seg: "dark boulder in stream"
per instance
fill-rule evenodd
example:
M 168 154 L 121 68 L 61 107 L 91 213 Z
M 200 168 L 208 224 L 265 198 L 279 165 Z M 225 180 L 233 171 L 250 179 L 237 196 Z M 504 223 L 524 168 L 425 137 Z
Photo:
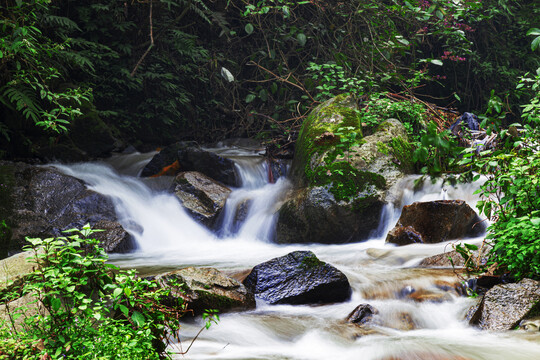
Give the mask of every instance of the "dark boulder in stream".
M 251 272 L 244 281 L 244 285 L 256 294 L 255 295 L 271 304 L 308 304 L 342 302 L 348 300 L 351 295 L 351 288 L 348 280 L 344 274 L 333 266 L 321 261 L 310 251 L 296 251 L 255 266 Z
M 422 202 L 416 202 L 403 208 L 402 212 L 397 224 L 387 235 L 386 242 L 393 243 L 399 245 L 406 245 L 414 243 L 436 243 L 466 237 L 472 237 L 481 235 L 485 230 L 485 226 L 471 207 L 462 200 L 438 200 L 440 201 Z
M 190 214 L 196 220 L 209 227 L 213 227 L 215 222 L 225 205 L 227 198 L 231 192 L 230 189 L 205 175 L 198 172 L 193 171 L 189 172 L 183 172 L 177 175 L 171 187 L 171 189 Z
M 1 257 L 21 251 L 22 247 L 26 245 L 25 237 L 56 237 L 65 235 L 61 231 L 72 228 L 82 228 L 87 222 L 94 228 L 101 226 L 114 231 L 102 237 L 102 245 L 110 252 L 131 250 L 133 245 L 130 237 L 117 221 L 113 203 L 107 197 L 87 189 L 84 182 L 73 177 L 64 174 L 54 168 L 33 166 L 23 163 L 15 163 L 3 161 L 0 165 L 0 217 L 4 222 L 2 227 L 10 231 L 3 231 L 0 240 L 0 253 Z
M 470 318 L 470 324 L 485 330 L 502 331 L 515 329 L 519 325 L 522 320 L 537 316 L 540 312 L 540 282 L 529 279 L 524 279 L 517 283 L 503 284 L 497 285 L 490 289 L 483 297 L 479 304 L 468 311 L 472 315 Z
M 190 267 L 159 275 L 154 278 L 163 286 L 172 289 L 171 296 L 181 298 L 187 303 L 188 309 L 192 310 L 195 315 L 200 315 L 207 309 L 216 309 L 221 312 L 237 310 L 247 310 L 255 308 L 255 301 L 253 293 L 247 290 L 243 284 L 213 268 L 200 268 Z
M 141 173 L 141 177 L 154 177 L 164 175 L 175 175 L 182 171 L 197 171 L 226 185 L 235 187 L 240 185 L 240 178 L 236 171 L 235 165 L 233 161 L 206 150 L 202 148 L 194 142 L 179 142 L 165 148 L 155 155 L 149 163 L 144 168 Z

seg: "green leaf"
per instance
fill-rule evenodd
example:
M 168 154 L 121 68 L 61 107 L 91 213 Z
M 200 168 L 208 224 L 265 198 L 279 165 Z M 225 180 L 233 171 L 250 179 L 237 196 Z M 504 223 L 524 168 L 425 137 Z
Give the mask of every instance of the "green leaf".
M 437 59 L 433 59 L 429 61 L 431 62 L 431 63 L 438 66 L 442 66 L 443 64 L 443 62 L 441 60 Z
M 52 299 L 51 304 L 53 311 L 55 311 L 55 312 L 59 310 L 61 306 L 61 299 L 57 298 L 53 298 L 55 299 Z
M 540 36 L 536 37 L 531 43 L 531 50 L 534 51 L 538 48 L 540 47 Z
M 247 103 L 251 103 L 254 99 L 255 101 L 256 95 L 252 94 L 248 94 L 245 99 L 246 104 Z
M 113 297 L 116 298 L 120 296 L 122 292 L 122 288 L 116 288 L 113 292 Z
M 118 307 L 125 317 L 128 317 L 129 315 L 129 310 L 125 305 L 119 304 Z
M 533 218 L 532 217 L 531 222 L 534 226 L 536 226 L 540 225 L 540 218 Z
M 538 28 L 532 28 L 528 30 L 526 34 L 527 35 L 540 36 L 540 29 Z
M 124 292 L 127 297 L 130 297 L 131 293 L 132 293 L 131 288 L 126 287 L 125 289 L 124 287 Z
M 139 312 L 138 311 L 134 311 L 134 312 L 131 317 L 131 319 L 138 325 L 136 326 L 141 326 L 145 324 L 146 320 L 144 316 Z
M 305 46 L 306 42 L 307 42 L 307 38 L 305 34 L 301 33 L 300 32 L 297 36 L 297 40 L 301 47 Z
M 253 33 L 254 29 L 253 25 L 250 23 L 249 23 L 245 25 L 245 30 L 248 35 L 251 35 Z

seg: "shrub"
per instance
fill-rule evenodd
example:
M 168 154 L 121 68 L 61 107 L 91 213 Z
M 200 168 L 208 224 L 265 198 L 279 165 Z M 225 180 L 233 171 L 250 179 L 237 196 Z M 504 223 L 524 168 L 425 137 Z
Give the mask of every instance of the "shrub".
M 32 254 L 31 261 L 35 262 L 35 271 L 25 276 L 23 283 L 11 284 L 8 291 L 3 292 L 0 299 L 8 309 L 9 317 L 0 330 L 0 357 L 34 359 L 66 358 L 77 359 L 157 359 L 165 357 L 165 344 L 170 336 L 174 336 L 179 329 L 178 319 L 188 310 L 182 300 L 168 298 L 169 290 L 160 288 L 156 282 L 138 277 L 134 270 L 125 271 L 106 263 L 107 256 L 96 240 L 87 238 L 94 231 L 87 225 L 81 231 L 74 229 L 70 231 L 74 235 L 53 239 L 27 239 L 30 244 L 27 248 Z M 25 306 L 9 309 L 10 301 L 22 297 L 31 298 L 28 306 L 39 310 L 25 313 Z M 163 304 L 166 297 L 168 306 Z

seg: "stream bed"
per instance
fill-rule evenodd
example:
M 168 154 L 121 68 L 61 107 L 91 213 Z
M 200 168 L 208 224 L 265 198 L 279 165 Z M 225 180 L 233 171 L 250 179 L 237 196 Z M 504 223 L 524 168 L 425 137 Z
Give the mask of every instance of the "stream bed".
M 231 193 L 221 218 L 220 229 L 216 235 L 192 220 L 174 196 L 166 192 L 173 178 L 139 179 L 137 175 L 153 154 L 118 155 L 105 162 L 55 166 L 61 171 L 86 181 L 91 189 L 108 196 L 113 200 L 120 223 L 132 234 L 139 248 L 133 253 L 111 256 L 111 262 L 123 268 L 136 268 L 143 274 L 153 274 L 189 266 L 211 266 L 227 273 L 242 272 L 260 263 L 296 250 L 311 250 L 322 260 L 334 265 L 347 276 L 353 290 L 352 298 L 344 303 L 313 306 L 269 305 L 257 300 L 257 309 L 247 312 L 223 314 L 219 323 L 199 335 L 187 354 L 174 355 L 175 359 L 269 359 L 314 360 L 322 359 L 403 360 L 540 360 L 540 334 L 521 331 L 494 333 L 476 330 L 468 325 L 464 318 L 468 309 L 476 301 L 450 292 L 442 302 L 416 301 L 400 296 L 405 288 L 432 289 L 457 282 L 457 278 L 452 269 L 426 269 L 416 267 L 422 259 L 452 249 L 449 243 L 396 247 L 385 243 L 386 234 L 396 223 L 402 206 L 413 202 L 443 199 L 463 199 L 473 207 L 478 199 L 472 195 L 477 186 L 471 184 L 454 187 L 428 183 L 419 191 L 413 191 L 415 176 L 408 179 L 393 191 L 394 203 L 387 205 L 382 214 L 379 227 L 366 242 L 336 245 L 304 244 L 279 245 L 272 242 L 277 211 L 291 185 L 284 177 L 271 184 L 267 182 L 267 165 L 256 149 L 230 148 L 211 149 L 234 160 L 243 185 Z M 377 324 L 371 333 L 359 333 L 357 328 L 344 321 L 356 306 L 366 302 L 378 309 Z M 179 342 L 169 350 L 179 353 L 185 351 L 204 325 L 201 318 L 186 318 L 183 322 Z M 250 205 L 244 222 L 235 221 L 238 205 L 247 201 Z M 466 242 L 482 242 L 481 237 Z

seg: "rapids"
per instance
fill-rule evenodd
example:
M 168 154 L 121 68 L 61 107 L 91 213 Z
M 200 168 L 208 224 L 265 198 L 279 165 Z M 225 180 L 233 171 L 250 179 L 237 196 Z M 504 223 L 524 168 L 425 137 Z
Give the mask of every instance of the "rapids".
M 276 212 L 291 184 L 283 177 L 274 184 L 267 183 L 268 166 L 255 149 L 229 148 L 210 149 L 234 160 L 243 185 L 232 192 L 222 213 L 220 229 L 216 235 L 192 220 L 173 195 L 166 193 L 173 178 L 139 179 L 137 175 L 154 154 L 117 155 L 105 162 L 54 166 L 65 173 L 84 180 L 89 188 L 110 197 L 114 203 L 119 220 L 135 239 L 139 249 L 129 254 L 111 256 L 111 261 L 122 268 L 137 268 L 142 274 L 152 274 L 188 266 L 212 266 L 226 272 L 244 271 L 259 263 L 295 250 L 312 250 L 321 260 L 331 263 L 346 274 L 354 291 L 351 300 L 344 303 L 319 306 L 268 305 L 259 300 L 254 311 L 224 314 L 218 324 L 201 333 L 186 355 L 175 354 L 175 359 L 223 359 L 246 360 L 250 359 L 295 360 L 341 359 L 384 360 L 398 359 L 473 360 L 527 360 L 540 359 L 540 335 L 518 331 L 503 333 L 482 332 L 468 326 L 463 317 L 475 300 L 451 295 L 448 300 L 440 303 L 411 301 L 395 296 L 403 289 L 409 287 L 429 289 L 437 282 L 455 283 L 456 278 L 451 270 L 414 268 L 424 257 L 440 253 L 452 247 L 450 243 L 396 247 L 384 243 L 387 232 L 396 224 L 402 207 L 413 202 L 441 199 L 464 199 L 473 207 L 478 199 L 472 195 L 478 184 L 454 186 L 426 183 L 420 191 L 413 191 L 415 177 L 411 177 L 392 190 L 392 202 L 383 209 L 379 227 L 366 242 L 335 245 L 278 245 L 273 242 Z M 342 321 L 360 303 L 369 303 L 379 310 L 377 332 L 356 338 L 353 328 Z M 186 319 L 180 333 L 181 342 L 169 350 L 178 353 L 186 349 L 204 324 L 203 319 Z M 394 328 L 405 313 L 415 328 L 407 331 Z M 244 222 L 237 222 L 236 210 L 244 203 L 250 204 Z M 468 242 L 479 242 L 483 239 L 467 239 Z

